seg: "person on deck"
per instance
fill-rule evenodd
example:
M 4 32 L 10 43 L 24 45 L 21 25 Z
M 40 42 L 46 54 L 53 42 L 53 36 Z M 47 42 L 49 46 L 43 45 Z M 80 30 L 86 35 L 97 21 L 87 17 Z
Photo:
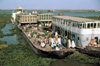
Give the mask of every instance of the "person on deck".
M 53 36 L 51 39 L 51 48 L 55 48 L 56 46 Z
M 36 40 L 37 35 L 35 34 L 33 34 L 33 38 Z
M 40 46 L 43 47 L 45 47 L 46 43 L 45 45 L 44 37 L 42 37 L 40 41 L 41 41 L 41 42 Z
M 54 41 L 57 45 L 58 43 L 58 36 L 56 36 Z
M 68 48 L 71 48 L 72 46 L 71 41 L 72 40 L 68 39 Z
M 61 38 L 59 35 L 58 42 L 58 48 L 62 49 L 62 45 Z
M 44 48 L 45 46 L 46 45 L 44 41 L 41 43 L 41 47 Z
M 75 48 L 76 46 L 74 40 L 72 40 L 72 48 Z
M 55 35 L 55 37 L 58 36 L 58 32 L 56 30 Z
M 29 38 L 31 38 L 31 34 L 30 36 L 31 32 L 29 32 L 28 35 Z
M 63 43 L 64 47 L 67 47 L 67 38 L 65 36 L 63 39 Z
M 46 46 L 49 46 L 49 40 L 46 36 L 45 41 Z
M 38 44 L 41 45 L 41 38 L 42 37 L 38 38 Z
M 51 37 L 49 37 L 49 46 L 51 46 Z

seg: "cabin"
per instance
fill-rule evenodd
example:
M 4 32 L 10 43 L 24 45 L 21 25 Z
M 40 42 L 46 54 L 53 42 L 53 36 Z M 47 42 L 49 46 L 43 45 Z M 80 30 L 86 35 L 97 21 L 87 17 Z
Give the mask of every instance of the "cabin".
M 17 12 L 16 13 L 12 13 L 12 17 L 11 21 L 14 23 L 21 24 L 35 24 L 39 26 L 46 27 L 50 27 L 51 25 L 53 14 L 51 13 L 42 13 L 40 14 L 36 11 L 31 12 L 33 13 L 24 13 L 22 7 L 17 7 L 16 10 Z
M 16 18 L 17 22 L 22 23 L 20 24 L 25 23 L 23 24 L 28 23 L 37 23 L 37 16 L 36 15 L 28 14 L 20 14 L 16 15 L 17 17 Z
M 100 39 L 100 21 L 96 20 L 89 19 L 77 17 L 67 16 L 55 16 L 51 19 L 53 19 L 52 22 L 52 30 L 55 32 L 56 31 L 63 36 L 66 36 L 70 39 L 74 39 L 75 42 L 77 47 L 85 47 L 90 43 L 91 39 L 96 39 L 96 41 L 97 43 Z
M 43 26 L 44 27 L 50 27 L 51 25 L 53 14 L 51 13 L 45 13 L 41 14 L 38 14 L 38 21 L 39 25 Z

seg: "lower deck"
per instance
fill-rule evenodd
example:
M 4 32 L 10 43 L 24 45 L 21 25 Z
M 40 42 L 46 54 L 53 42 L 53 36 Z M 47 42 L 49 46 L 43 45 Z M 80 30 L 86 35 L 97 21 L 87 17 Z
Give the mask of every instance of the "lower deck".
M 44 34 L 45 33 L 39 30 L 36 29 L 38 28 L 33 27 L 29 29 L 27 30 L 29 31 L 25 31 L 22 26 L 20 27 L 17 26 L 20 31 L 21 29 L 21 33 L 25 39 L 26 42 L 27 40 L 27 42 L 31 47 L 35 53 L 41 55 L 42 52 L 42 55 L 48 55 L 48 58 L 50 56 L 60 58 L 62 58 L 73 53 L 75 50 L 74 48 L 67 48 L 63 46 L 62 49 L 58 50 L 54 49 L 56 48 L 51 48 L 51 46 L 47 44 L 46 45 L 45 47 L 41 47 L 38 43 L 38 39 L 40 38 L 36 38 L 32 37 L 31 38 L 28 36 L 31 31 L 37 32 L 36 33 L 36 35 L 40 34 Z

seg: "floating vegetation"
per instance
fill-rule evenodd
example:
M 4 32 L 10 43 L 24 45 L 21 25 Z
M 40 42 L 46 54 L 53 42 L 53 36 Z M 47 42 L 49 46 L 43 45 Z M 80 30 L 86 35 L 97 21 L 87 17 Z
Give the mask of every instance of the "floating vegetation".
M 54 62 L 55 60 L 56 59 L 44 58 L 40 57 L 36 55 L 33 53 L 31 52 L 33 52 L 30 47 L 26 45 L 19 44 L 17 45 L 8 45 L 8 47 L 2 48 L 0 52 L 0 66 L 34 66 L 32 65 L 37 66 L 49 66 L 51 62 Z M 16 51 L 19 50 L 21 51 Z
M 100 64 L 100 58 L 98 58 L 86 55 L 86 54 L 79 53 L 78 51 L 75 51 L 74 54 L 71 55 L 66 58 L 67 59 L 77 60 L 83 63 L 87 63 Z

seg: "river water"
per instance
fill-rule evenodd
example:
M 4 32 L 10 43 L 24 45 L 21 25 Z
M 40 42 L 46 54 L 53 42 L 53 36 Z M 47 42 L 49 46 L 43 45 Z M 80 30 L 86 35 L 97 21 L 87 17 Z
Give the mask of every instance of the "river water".
M 10 36 L 5 36 L 2 38 L 0 38 L 1 41 L 6 41 L 8 45 L 11 44 L 19 44 L 18 37 L 15 33 L 14 35 Z M 4 35 L 5 35 L 13 33 L 9 30 L 13 29 L 13 25 L 10 23 L 11 24 L 6 24 L 6 26 L 0 30 L 2 31 Z
M 67 16 L 79 16 L 83 17 L 94 16 L 100 16 L 100 12 L 76 12 L 64 11 L 56 11 L 52 12 L 49 12 L 49 13 L 54 13 L 52 14 L 59 15 L 57 14 L 62 13 Z M 11 13 L 15 11 L 10 10 L 6 11 L 0 10 L 0 14 L 13 14 Z M 26 11 L 26 13 L 32 13 L 32 9 L 31 11 Z M 42 13 L 48 13 L 48 12 L 49 11 L 45 11 Z
M 65 61 L 64 59 L 57 59 L 57 61 L 50 64 L 50 66 L 98 66 L 97 64 L 85 64 L 85 63 L 81 63 L 79 61 L 67 60 Z M 5 36 L 3 38 L 0 38 L 1 41 L 6 41 L 9 46 L 9 44 L 19 44 L 20 43 L 18 39 L 18 37 L 17 34 L 15 34 L 11 36 Z M 81 12 L 81 13 L 76 13 L 76 12 L 66 12 L 65 14 L 64 12 L 61 12 L 64 13 L 65 15 L 69 15 L 69 16 L 83 16 L 83 17 L 86 17 L 86 16 L 100 16 L 100 12 L 97 12 L 97 13 L 94 12 L 94 13 L 87 13 L 85 12 L 83 13 Z M 4 33 L 4 35 L 11 34 L 12 33 L 10 30 L 13 29 L 13 25 L 11 23 L 10 24 L 6 24 L 6 26 L 4 28 L 2 28 L 2 30 L 1 30 Z M 53 12 L 54 13 L 57 15 L 58 13 L 60 13 L 60 12 Z M 8 12 L 10 14 L 11 12 Z M 0 12 L 1 15 L 1 12 Z M 52 12 L 51 13 L 52 13 Z

